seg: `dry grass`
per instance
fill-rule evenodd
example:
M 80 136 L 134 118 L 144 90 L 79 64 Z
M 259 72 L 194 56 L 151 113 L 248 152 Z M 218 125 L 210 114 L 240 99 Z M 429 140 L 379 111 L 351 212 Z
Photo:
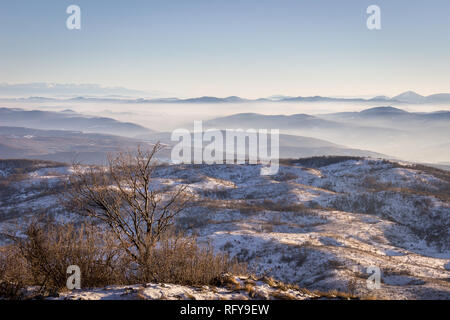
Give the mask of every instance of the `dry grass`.
M 291 172 L 280 172 L 280 173 L 274 176 L 273 175 L 273 180 L 280 182 L 290 181 L 293 180 L 298 179 L 298 176 L 295 174 Z
M 108 285 L 117 285 L 153 282 L 160 283 L 170 283 L 184 285 L 208 285 L 215 284 L 222 274 L 229 273 L 246 274 L 246 266 L 222 253 L 216 253 L 211 245 L 199 245 L 194 237 L 185 237 L 177 235 L 173 232 L 165 234 L 153 249 L 145 264 L 134 264 L 119 243 L 111 233 L 88 223 L 76 228 L 73 224 L 59 225 L 48 222 L 34 222 L 26 229 L 24 238 L 14 238 L 14 244 L 0 248 L 0 297 L 11 299 L 23 299 L 23 288 L 33 286 L 39 287 L 37 293 L 41 295 L 49 295 L 57 293 L 65 288 L 68 275 L 66 273 L 68 265 L 76 265 L 80 267 L 82 288 L 102 287 Z
M 274 299 L 281 300 L 296 300 L 296 296 L 288 292 L 280 291 L 282 290 L 277 290 L 271 294 Z
M 277 288 L 283 291 L 286 291 L 290 289 L 299 291 L 300 289 L 297 285 L 284 283 L 284 282 L 273 279 L 275 278 L 264 276 L 266 277 L 261 278 L 260 280 L 264 282 L 268 285 L 273 288 Z
M 68 276 L 66 272 L 69 265 L 79 265 L 82 275 L 82 286 L 87 287 L 94 287 L 103 286 L 113 282 L 124 283 L 123 270 L 118 262 L 122 259 L 120 248 L 117 247 L 111 234 L 91 224 L 84 224 L 78 228 L 74 224 L 60 225 L 48 222 L 43 223 L 33 222 L 25 231 L 25 238 L 13 238 L 15 244 L 10 247 L 10 252 L 15 252 L 17 257 L 22 263 L 22 273 L 15 278 L 27 285 L 36 285 L 41 287 L 41 292 L 55 292 L 65 287 Z
M 447 175 L 438 176 L 442 181 L 438 183 L 429 184 L 427 183 L 419 183 L 413 184 L 407 187 L 399 187 L 391 183 L 385 183 L 378 181 L 375 177 L 371 176 L 366 177 L 361 184 L 361 187 L 365 188 L 371 192 L 386 192 L 388 191 L 398 193 L 405 195 L 413 195 L 429 197 L 434 197 L 444 202 L 450 202 L 450 182 L 444 179 L 449 179 Z M 434 170 L 431 172 L 435 172 Z
M 161 283 L 172 283 L 186 285 L 207 285 L 217 283 L 217 278 L 226 273 L 241 274 L 246 273 L 246 266 L 224 253 L 215 253 L 212 245 L 199 245 L 194 237 L 183 237 L 172 234 L 166 234 L 152 251 L 145 265 L 139 267 L 136 271 L 136 281 L 154 282 Z
M 358 300 L 361 298 L 349 292 L 344 292 L 336 290 L 325 291 L 316 290 L 311 292 L 317 297 L 314 299 L 321 299 L 325 298 L 330 299 L 335 299 L 354 300 Z
M 205 199 L 201 199 L 194 205 L 207 208 L 214 211 L 218 209 L 223 210 L 223 209 L 238 210 L 242 214 L 250 215 L 253 214 L 257 214 L 265 211 L 284 212 L 293 212 L 297 214 L 304 215 L 315 215 L 315 211 L 312 209 L 307 207 L 301 203 L 291 203 L 284 201 L 275 201 L 268 199 L 261 201 L 248 201 L 236 199 L 234 200 L 225 200 Z

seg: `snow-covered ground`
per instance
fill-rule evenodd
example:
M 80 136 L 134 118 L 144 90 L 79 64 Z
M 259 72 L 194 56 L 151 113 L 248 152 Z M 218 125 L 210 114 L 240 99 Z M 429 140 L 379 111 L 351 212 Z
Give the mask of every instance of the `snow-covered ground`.
M 178 224 L 198 236 L 201 241 L 211 241 L 215 246 L 248 263 L 256 275 L 268 275 L 287 283 L 292 283 L 307 289 L 351 291 L 364 296 L 404 299 L 450 299 L 450 208 L 447 179 L 436 172 L 403 167 L 393 162 L 369 159 L 338 162 L 327 166 L 310 168 L 295 164 L 282 166 L 276 176 L 261 176 L 259 165 L 187 165 L 165 166 L 157 170 L 155 179 L 159 185 L 187 184 L 196 197 L 194 205 L 178 217 Z M 37 212 L 49 212 L 59 220 L 73 220 L 75 216 L 64 212 L 51 192 L 53 184 L 70 174 L 69 168 L 35 170 L 16 185 L 18 191 L 7 197 L 1 197 L 0 224 L 5 228 L 18 222 L 23 223 Z M 162 292 L 157 284 L 146 286 L 116 287 L 66 294 L 65 298 L 115 298 L 129 291 L 131 297 L 139 296 L 155 298 Z M 195 289 L 166 285 L 165 297 L 170 298 L 182 294 L 207 299 L 221 298 L 220 294 L 233 299 L 231 293 L 219 293 L 208 290 L 201 294 Z M 366 284 L 368 267 L 378 267 L 381 271 L 381 289 L 369 289 Z M 46 192 L 41 192 L 38 186 L 45 180 Z
M 287 287 L 283 284 L 277 282 L 270 278 L 253 278 L 238 276 L 234 276 L 227 279 L 227 283 L 217 286 L 184 286 L 172 284 L 155 284 L 151 283 L 143 285 L 123 286 L 110 286 L 103 288 L 88 290 L 78 290 L 62 292 L 56 297 L 50 299 L 59 300 L 157 300 L 161 299 L 168 300 L 249 300 L 254 299 L 265 300 L 282 299 L 295 300 L 316 299 L 323 298 L 320 294 L 307 291 L 292 287 Z M 344 298 L 339 296 L 335 296 L 335 298 Z M 331 295 L 326 298 L 333 298 Z

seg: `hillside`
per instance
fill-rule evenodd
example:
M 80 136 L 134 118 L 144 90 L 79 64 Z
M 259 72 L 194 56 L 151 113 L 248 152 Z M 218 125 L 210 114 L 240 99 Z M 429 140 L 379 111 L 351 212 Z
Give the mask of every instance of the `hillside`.
M 155 173 L 156 185 L 168 187 L 187 183 L 195 199 L 188 211 L 178 218 L 177 225 L 181 228 L 197 234 L 200 241 L 211 241 L 217 249 L 223 250 L 247 263 L 257 275 L 267 274 L 278 280 L 312 290 L 336 290 L 348 292 L 351 288 L 360 295 L 382 298 L 448 299 L 450 295 L 449 277 L 450 261 L 450 210 L 449 191 L 450 177 L 449 172 L 422 166 L 362 158 L 321 157 L 309 159 L 285 161 L 277 176 L 259 176 L 259 165 L 188 165 L 162 166 Z M 44 213 L 62 221 L 77 221 L 81 217 L 62 211 L 55 196 L 63 190 L 61 182 L 70 172 L 70 168 L 50 166 L 24 174 L 16 173 L 9 163 L 10 169 L 5 164 L 1 170 L 0 224 L 5 229 L 18 223 L 24 224 L 39 213 Z M 382 287 L 378 290 L 368 290 L 366 286 L 368 266 L 378 266 L 382 272 Z
M 321 139 L 310 137 L 285 134 L 279 134 L 279 154 L 281 158 L 293 158 L 330 155 L 330 154 L 344 156 L 365 156 L 374 157 L 387 158 L 390 156 L 364 149 L 350 148 L 344 145 L 340 145 Z M 151 143 L 160 142 L 172 147 L 178 143 L 178 141 L 171 141 L 171 133 L 167 132 L 160 132 L 143 135 L 135 137 Z M 234 132 L 235 136 L 245 139 L 246 135 L 245 133 Z M 226 139 L 226 130 L 221 130 L 222 136 Z M 192 145 L 194 145 L 195 139 L 194 135 L 191 133 Z M 226 150 L 225 143 L 222 148 L 218 147 L 218 150 Z M 246 139 L 246 145 L 248 149 L 248 142 Z M 202 141 L 199 141 L 199 145 L 201 145 Z
M 27 158 L 32 159 L 49 160 L 66 162 L 71 163 L 74 161 L 86 164 L 105 164 L 108 154 L 129 149 L 135 149 L 139 145 L 148 145 L 141 140 L 119 136 L 91 133 L 83 133 L 79 131 L 53 130 L 44 130 L 16 127 L 6 127 L 0 126 L 0 158 L 7 159 Z

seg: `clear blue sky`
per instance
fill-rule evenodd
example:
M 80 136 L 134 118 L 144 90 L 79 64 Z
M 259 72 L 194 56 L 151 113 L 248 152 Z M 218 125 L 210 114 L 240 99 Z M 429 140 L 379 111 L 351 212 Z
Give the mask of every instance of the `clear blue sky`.
M 95 83 L 106 86 L 121 86 L 142 90 L 157 90 L 180 96 L 214 95 L 218 96 L 237 95 L 248 97 L 268 96 L 275 94 L 298 95 L 360 96 L 382 94 L 393 95 L 409 89 L 424 94 L 450 91 L 450 1 L 362 0 L 166 0 L 157 1 L 140 0 L 39 0 L 16 0 L 0 2 L 0 82 L 13 83 L 43 82 L 62 83 Z M 381 6 L 382 30 L 370 32 L 366 27 L 366 9 L 371 3 Z M 78 4 L 82 11 L 82 29 L 78 31 L 67 30 L 65 23 L 68 16 L 65 11 L 69 4 Z

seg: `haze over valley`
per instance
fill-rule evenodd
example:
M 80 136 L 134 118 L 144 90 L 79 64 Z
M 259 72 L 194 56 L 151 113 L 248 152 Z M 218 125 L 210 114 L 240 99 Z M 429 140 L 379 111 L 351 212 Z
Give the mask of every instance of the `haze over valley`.
M 297 157 L 328 154 L 341 155 L 345 154 L 362 155 L 377 155 L 400 160 L 440 164 L 450 163 L 450 112 L 448 94 L 433 95 L 425 97 L 408 91 L 393 98 L 377 97 L 368 99 L 315 97 L 302 99 L 280 96 L 276 97 L 247 100 L 235 97 L 225 99 L 209 97 L 188 99 L 162 98 L 148 99 L 111 97 L 107 98 L 58 97 L 8 98 L 0 99 L 0 126 L 47 130 L 72 130 L 88 133 L 99 133 L 134 138 L 140 141 L 156 142 L 159 138 L 170 144 L 170 132 L 182 127 L 192 130 L 194 121 L 204 121 L 204 129 L 279 129 L 281 134 L 322 140 L 328 143 L 328 147 L 335 148 L 326 150 L 321 143 L 304 145 L 299 139 L 296 144 L 290 143 L 288 148 L 284 145 L 281 152 L 283 157 Z M 343 149 L 355 150 L 342 152 Z

